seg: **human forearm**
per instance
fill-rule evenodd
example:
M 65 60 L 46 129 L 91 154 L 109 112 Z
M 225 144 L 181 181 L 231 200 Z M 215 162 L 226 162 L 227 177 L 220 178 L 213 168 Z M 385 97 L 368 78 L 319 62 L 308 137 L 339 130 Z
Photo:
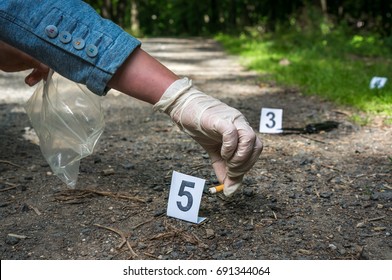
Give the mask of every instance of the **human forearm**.
M 0 40 L 0 70 L 7 72 L 16 72 L 30 69 L 39 67 L 41 63 L 30 56 L 7 44 Z
M 30 86 L 34 85 L 47 76 L 49 69 L 48 67 L 37 60 L 13 47 L 7 44 L 0 40 L 0 70 L 7 72 L 15 72 L 32 69 L 34 70 L 26 77 L 25 82 Z
M 108 87 L 115 89 L 128 95 L 147 102 L 153 104 L 157 102 L 168 87 L 179 78 L 179 77 L 147 53 L 138 47 L 125 61 L 122 65 L 116 72 L 108 84 Z

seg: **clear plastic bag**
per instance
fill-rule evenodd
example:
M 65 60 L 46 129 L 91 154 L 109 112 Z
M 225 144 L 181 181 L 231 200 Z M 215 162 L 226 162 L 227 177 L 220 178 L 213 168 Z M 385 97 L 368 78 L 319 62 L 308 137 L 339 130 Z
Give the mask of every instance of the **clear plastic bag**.
M 51 70 L 48 76 L 47 81 L 40 84 L 26 104 L 26 110 L 35 131 L 40 141 L 40 148 L 42 153 L 55 175 L 56 175 L 71 188 L 75 187 L 79 172 L 80 159 L 92 154 L 94 148 L 104 129 L 105 124 L 103 111 L 101 105 L 101 97 L 91 92 L 84 86 L 68 80 L 55 73 Z

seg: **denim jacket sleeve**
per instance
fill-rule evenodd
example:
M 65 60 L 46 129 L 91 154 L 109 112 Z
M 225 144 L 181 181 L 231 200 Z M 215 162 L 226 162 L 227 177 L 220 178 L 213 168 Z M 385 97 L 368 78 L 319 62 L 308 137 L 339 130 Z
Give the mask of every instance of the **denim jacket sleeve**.
M 79 0 L 0 0 L 0 40 L 5 42 L 31 55 L 57 72 L 73 81 L 85 84 L 93 92 L 99 95 L 105 95 L 107 91 L 107 83 L 124 61 L 141 43 L 112 22 L 102 18 L 87 4 Z

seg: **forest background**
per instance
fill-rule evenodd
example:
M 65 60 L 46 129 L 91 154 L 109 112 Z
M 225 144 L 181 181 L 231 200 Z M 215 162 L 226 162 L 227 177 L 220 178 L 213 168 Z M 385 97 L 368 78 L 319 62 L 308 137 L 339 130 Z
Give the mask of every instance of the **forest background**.
M 164 1 L 156 0 L 89 0 L 88 2 L 104 17 L 112 20 L 137 37 L 181 37 L 200 36 L 213 38 L 221 42 L 228 52 L 240 56 L 247 67 L 260 72 L 261 83 L 277 83 L 281 85 L 298 87 L 306 94 L 316 94 L 340 104 L 352 106 L 368 114 L 364 116 L 354 115 L 354 119 L 357 123 L 366 124 L 373 114 L 386 116 L 385 123 L 392 124 L 392 82 L 387 83 L 382 89 L 370 90 L 369 83 L 373 76 L 388 77 L 392 71 L 391 63 L 392 55 L 392 1 L 388 0 L 256 0 L 201 0 L 197 1 L 179 0 Z

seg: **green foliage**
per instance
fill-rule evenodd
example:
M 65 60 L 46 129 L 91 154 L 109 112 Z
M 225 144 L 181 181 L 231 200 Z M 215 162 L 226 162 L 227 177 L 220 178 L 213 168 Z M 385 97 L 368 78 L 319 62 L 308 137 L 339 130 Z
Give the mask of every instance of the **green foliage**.
M 99 13 L 104 17 L 110 19 L 121 26 L 128 27 L 131 21 L 131 10 L 132 0 L 83 0 L 92 6 Z
M 356 114 L 351 115 L 349 119 L 354 123 L 360 126 L 365 126 L 369 124 L 370 122 L 370 120 L 368 116 L 362 116 L 358 114 L 354 113 Z
M 306 94 L 318 94 L 342 104 L 351 105 L 364 111 L 392 115 L 392 79 L 391 74 L 392 44 L 392 0 L 324 1 L 327 5 L 326 9 L 321 8 L 322 1 L 296 0 L 289 1 L 279 0 L 205 0 L 199 1 L 177 0 L 162 1 L 156 0 L 87 0 L 98 12 L 130 30 L 131 23 L 137 23 L 139 36 L 208 36 L 222 32 L 217 38 L 232 52 L 242 56 L 249 67 L 264 73 L 272 73 L 274 79 L 283 85 L 299 85 Z M 378 90 L 369 90 L 369 81 L 374 76 L 384 76 L 390 78 L 385 87 Z M 131 10 L 136 15 L 131 18 Z
M 307 94 L 317 94 L 341 104 L 353 106 L 363 111 L 371 113 L 380 113 L 392 116 L 392 77 L 391 50 L 388 45 L 379 35 L 372 33 L 349 33 L 345 26 L 334 26 L 324 17 L 320 15 L 319 20 L 312 20 L 313 26 L 299 27 L 297 23 L 273 33 L 255 35 L 251 32 L 243 33 L 238 37 L 220 34 L 216 37 L 230 52 L 241 56 L 248 67 L 263 73 L 271 73 L 274 80 L 283 85 L 298 85 Z M 390 78 L 385 87 L 377 90 L 372 90 L 368 87 L 372 76 L 381 76 Z
M 207 15 L 209 7 L 208 5 L 201 5 L 196 1 L 188 1 L 184 0 L 168 1 L 151 0 L 149 1 L 138 1 L 139 19 L 141 32 L 149 36 L 165 36 L 174 35 L 178 36 L 189 35 L 199 35 L 205 33 L 207 27 L 205 15 Z
M 166 35 L 175 36 L 182 35 L 195 36 L 209 34 L 213 34 L 218 31 L 228 33 L 232 33 L 244 30 L 250 27 L 255 28 L 260 32 L 278 31 L 289 22 L 297 26 L 307 26 L 313 29 L 312 22 L 319 22 L 319 13 L 313 11 L 321 9 L 321 1 L 297 0 L 207 0 L 192 1 L 186 0 L 170 0 L 166 1 L 154 0 L 85 0 L 104 16 L 127 28 L 131 27 L 132 21 L 137 21 L 143 34 L 150 36 L 161 36 Z M 344 24 L 352 30 L 357 29 L 375 32 L 385 37 L 392 35 L 392 0 L 359 0 L 353 1 L 343 0 L 341 1 L 324 1 L 327 5 L 325 13 L 328 13 L 329 18 L 340 25 Z M 131 10 L 136 12 L 137 16 L 131 20 Z M 324 31 L 328 32 L 329 25 L 323 25 Z

